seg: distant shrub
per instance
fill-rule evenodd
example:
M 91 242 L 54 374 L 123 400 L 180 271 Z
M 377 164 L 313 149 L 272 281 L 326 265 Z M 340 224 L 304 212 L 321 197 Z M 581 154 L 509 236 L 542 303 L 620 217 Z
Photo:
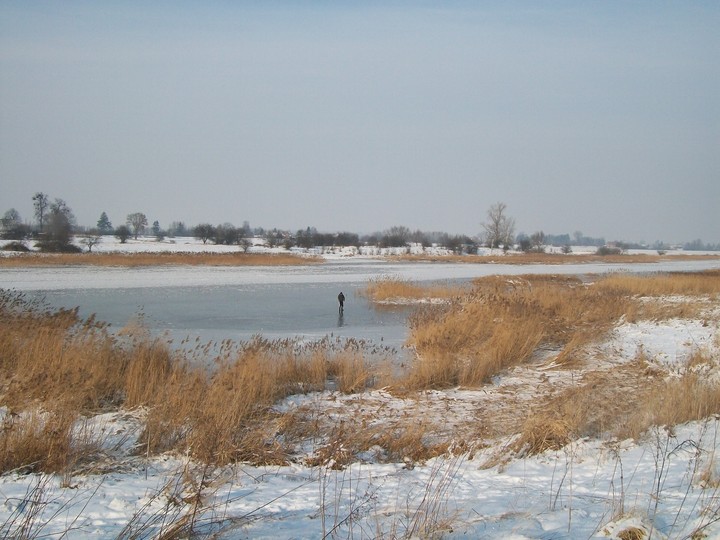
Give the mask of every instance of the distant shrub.
M 30 229 L 28 226 L 21 223 L 13 223 L 0 232 L 0 238 L 11 240 L 22 240 L 26 238 L 30 235 Z
M 82 253 L 82 249 L 79 247 L 72 244 L 49 241 L 45 240 L 37 243 L 36 246 L 39 250 L 43 252 L 54 253 Z
M 11 251 L 26 252 L 30 251 L 28 247 L 22 242 L 18 241 L 14 241 L 5 245 L 2 249 L 5 251 Z
M 121 225 L 115 229 L 115 236 L 119 239 L 122 244 L 126 243 L 127 239 L 131 236 L 131 232 L 129 228 L 125 225 Z
M 618 247 L 608 246 L 601 246 L 596 250 L 596 255 L 604 256 L 615 255 L 619 255 L 623 253 L 622 249 Z

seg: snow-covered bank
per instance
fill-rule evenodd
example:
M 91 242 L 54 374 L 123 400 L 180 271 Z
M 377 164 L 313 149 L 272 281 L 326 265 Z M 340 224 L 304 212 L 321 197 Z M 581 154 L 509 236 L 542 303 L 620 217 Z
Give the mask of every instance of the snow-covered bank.
M 235 539 L 396 538 L 511 538 L 515 539 L 580 538 L 626 538 L 631 526 L 645 530 L 645 537 L 686 538 L 700 530 L 696 538 L 716 538 L 720 535 L 717 450 L 718 420 L 688 424 L 672 431 L 655 430 L 644 443 L 581 441 L 563 449 L 489 468 L 482 466 L 491 449 L 474 454 L 437 458 L 411 469 L 402 464 L 357 463 L 341 471 L 318 467 L 236 467 L 214 472 L 203 478 L 203 469 L 180 458 L 129 461 L 123 469 L 108 473 L 69 478 L 6 474 L 0 481 L 0 533 L 17 533 L 23 525 L 29 537 L 110 538 L 152 537 L 168 530 L 177 519 L 194 512 L 197 532 Z

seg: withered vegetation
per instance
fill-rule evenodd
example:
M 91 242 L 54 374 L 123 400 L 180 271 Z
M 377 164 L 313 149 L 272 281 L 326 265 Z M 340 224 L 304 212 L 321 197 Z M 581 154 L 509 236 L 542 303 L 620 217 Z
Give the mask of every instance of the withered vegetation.
M 224 342 L 214 349 L 200 344 L 195 352 L 173 346 L 137 327 L 115 332 L 94 318 L 80 319 L 77 310 L 52 309 L 15 292 L 0 291 L 0 396 L 4 410 L 0 440 L 0 470 L 48 471 L 87 470 L 101 444 L 77 429 L 83 418 L 105 411 L 142 410 L 143 429 L 135 451 L 145 456 L 174 451 L 213 465 L 244 461 L 266 465 L 301 459 L 311 465 L 342 467 L 358 459 L 418 462 L 443 453 L 470 452 L 505 436 L 513 439 L 504 449 L 522 455 L 560 448 L 579 437 L 639 437 L 652 425 L 674 425 L 720 413 L 718 337 L 714 347 L 697 351 L 672 373 L 640 353 L 631 361 L 617 362 L 597 347 L 618 324 L 646 320 L 660 322 L 670 318 L 697 319 L 717 332 L 720 295 L 720 271 L 639 276 L 620 274 L 594 279 L 554 276 L 489 277 L 463 287 L 434 285 L 431 289 L 399 280 L 369 283 L 368 298 L 443 298 L 443 304 L 424 304 L 410 317 L 410 362 L 398 368 L 396 352 L 353 340 L 340 341 L 328 338 L 313 343 L 257 337 L 245 343 Z M 317 392 L 317 398 L 290 408 L 279 406 L 286 397 Z M 516 369 L 517 382 L 498 387 L 494 382 L 498 376 Z M 303 454 L 309 440 L 313 450 Z M 454 398 L 442 393 L 451 388 Z

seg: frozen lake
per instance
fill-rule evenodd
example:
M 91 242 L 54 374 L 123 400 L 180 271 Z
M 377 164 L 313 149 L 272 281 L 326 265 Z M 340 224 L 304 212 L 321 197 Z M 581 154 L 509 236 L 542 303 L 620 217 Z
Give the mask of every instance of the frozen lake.
M 142 314 L 145 326 L 156 334 L 168 334 L 176 343 L 187 337 L 200 337 L 202 341 L 247 340 L 257 333 L 269 338 L 297 337 L 314 340 L 329 336 L 359 338 L 399 348 L 406 338 L 406 319 L 409 308 L 400 308 L 376 310 L 362 297 L 354 295 L 358 284 L 344 283 L 307 283 L 300 285 L 287 283 L 261 284 L 178 286 L 133 288 L 102 288 L 37 290 L 27 294 L 44 298 L 50 305 L 62 307 L 80 307 L 80 315 L 85 316 L 95 313 L 100 320 L 110 323 L 114 329 L 119 329 Z M 345 309 L 342 317 L 338 312 L 337 294 L 342 290 L 346 296 Z
M 20 269 L 0 269 L 0 287 L 25 292 L 34 297 L 43 297 L 51 305 L 59 307 L 79 307 L 82 316 L 94 314 L 117 330 L 142 314 L 147 327 L 156 334 L 167 333 L 173 340 L 200 337 L 202 341 L 245 340 L 258 333 L 268 338 L 295 337 L 317 339 L 330 335 L 368 340 L 399 348 L 407 336 L 406 317 L 411 312 L 409 308 L 375 309 L 362 297 L 356 294 L 370 279 L 386 276 L 395 276 L 416 281 L 454 281 L 489 275 L 546 274 L 592 274 L 623 271 L 634 272 L 656 272 L 720 268 L 719 260 L 681 260 L 658 263 L 621 265 L 613 264 L 529 265 L 429 263 L 396 263 L 378 260 L 349 259 L 331 261 L 316 265 L 284 267 L 215 267 L 181 266 L 141 268 L 71 267 Z M 339 318 L 336 297 L 341 290 L 347 298 L 344 316 Z

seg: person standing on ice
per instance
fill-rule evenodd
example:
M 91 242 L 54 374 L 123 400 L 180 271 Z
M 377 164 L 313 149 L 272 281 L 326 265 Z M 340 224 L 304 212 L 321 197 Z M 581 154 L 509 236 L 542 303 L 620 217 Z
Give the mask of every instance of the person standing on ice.
M 341 291 L 338 296 L 339 306 L 339 313 L 341 313 L 341 315 L 344 311 L 344 305 L 345 297 L 343 293 Z

